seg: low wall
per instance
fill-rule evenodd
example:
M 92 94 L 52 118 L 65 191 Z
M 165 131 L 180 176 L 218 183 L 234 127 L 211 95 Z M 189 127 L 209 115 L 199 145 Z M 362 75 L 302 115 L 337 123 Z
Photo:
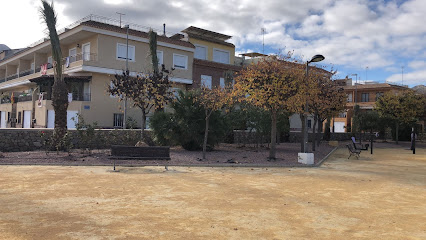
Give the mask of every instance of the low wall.
M 256 144 L 267 143 L 270 141 L 269 137 L 262 136 L 264 137 L 259 136 L 256 132 L 242 131 L 238 130 L 239 131 L 234 131 L 234 143 L 245 144 Z M 280 141 L 283 142 L 301 142 L 303 137 L 302 132 L 291 132 L 286 136 L 281 136 Z M 353 135 L 352 133 L 330 133 L 330 141 L 343 141 L 350 140 Z M 313 137 L 314 137 L 313 133 L 309 133 L 309 141 L 312 141 Z M 320 133 L 318 138 L 323 139 L 323 133 Z
M 31 151 L 44 149 L 43 143 L 43 139 L 52 135 L 54 129 L 42 129 L 39 128 L 35 129 L 0 129 L 0 151 L 4 152 L 23 151 Z M 91 142 L 91 148 L 110 148 L 111 145 L 135 145 L 140 138 L 140 129 L 131 130 L 127 129 L 126 130 L 116 129 L 102 129 L 98 130 L 95 130 L 95 136 Z M 83 141 L 79 137 L 77 130 L 69 130 L 71 142 L 74 148 L 88 147 L 90 146 L 82 146 Z M 150 135 L 150 131 L 145 131 L 146 135 Z M 45 138 L 41 136 L 45 134 Z

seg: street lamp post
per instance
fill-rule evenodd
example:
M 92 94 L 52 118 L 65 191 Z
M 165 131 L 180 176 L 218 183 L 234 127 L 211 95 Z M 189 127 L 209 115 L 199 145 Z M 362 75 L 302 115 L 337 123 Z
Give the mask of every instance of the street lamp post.
M 126 77 L 130 76 L 129 75 L 128 60 L 128 49 L 129 43 L 128 45 L 129 31 L 129 25 L 127 24 L 123 27 L 127 30 L 126 33 Z M 123 129 L 126 129 L 127 110 L 127 98 L 125 95 L 124 104 L 123 125 Z
M 308 132 L 307 128 L 308 122 L 308 100 L 306 97 L 305 108 L 305 114 L 304 112 L 305 120 L 304 118 L 305 126 L 303 136 L 303 142 L 304 140 L 303 149 L 303 153 L 307 153 L 308 149 L 307 145 L 308 143 Z M 325 59 L 326 58 L 322 55 L 314 55 L 311 60 L 306 62 L 306 75 L 305 73 L 306 78 L 306 82 L 308 82 L 309 68 L 309 64 L 313 62 L 319 62 Z

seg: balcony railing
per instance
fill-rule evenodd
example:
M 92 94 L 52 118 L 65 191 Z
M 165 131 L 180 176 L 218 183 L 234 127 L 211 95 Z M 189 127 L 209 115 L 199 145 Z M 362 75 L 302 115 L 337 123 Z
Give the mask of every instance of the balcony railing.
M 18 77 L 18 74 L 12 74 L 14 75 L 10 75 L 6 77 L 6 81 L 9 81 L 14 79 Z
M 79 94 L 73 93 L 72 100 L 75 101 L 91 101 L 91 94 L 89 93 L 83 93 Z
M 93 53 L 80 53 L 74 56 L 69 56 L 64 58 L 63 61 L 65 65 L 66 63 L 67 58 L 69 58 L 69 63 L 71 63 L 82 60 L 85 61 L 97 61 L 97 54 Z
M 6 80 L 6 78 L 0 78 L 0 83 L 7 81 Z
M 19 73 L 19 77 L 21 77 L 29 75 L 34 73 L 34 70 L 33 69 L 29 69 L 27 70 L 22 71 Z

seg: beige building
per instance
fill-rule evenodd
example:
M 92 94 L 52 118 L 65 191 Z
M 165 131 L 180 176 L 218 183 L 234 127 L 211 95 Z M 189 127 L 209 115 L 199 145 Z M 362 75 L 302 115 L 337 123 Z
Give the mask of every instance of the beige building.
M 112 96 L 106 91 L 114 75 L 126 69 L 126 59 L 127 55 L 130 74 L 146 73 L 152 69 L 149 55 L 148 34 L 137 25 L 131 25 L 127 36 L 127 30 L 111 20 L 91 15 L 81 20 L 59 32 L 61 47 L 64 58 L 64 72 L 69 91 L 68 128 L 75 128 L 73 119 L 78 113 L 82 115 L 86 122 L 97 122 L 98 126 L 108 128 L 119 127 L 123 126 L 123 102 L 119 102 L 117 97 Z M 0 114 L 0 128 L 21 127 L 25 128 L 36 127 L 54 128 L 54 113 L 51 101 L 51 87 L 53 83 L 53 73 L 50 40 L 44 39 L 28 47 L 7 55 L 4 49 L 0 54 L 0 91 L 1 95 Z M 193 66 L 195 46 L 184 39 L 176 39 L 158 35 L 158 56 L 160 64 L 164 64 L 167 69 L 173 68 L 171 80 L 175 89 L 185 89 L 193 83 Z M 129 102 L 127 115 L 139 122 L 141 116 L 140 109 L 131 107 Z M 129 42 L 128 46 L 128 56 L 126 39 L 128 35 Z

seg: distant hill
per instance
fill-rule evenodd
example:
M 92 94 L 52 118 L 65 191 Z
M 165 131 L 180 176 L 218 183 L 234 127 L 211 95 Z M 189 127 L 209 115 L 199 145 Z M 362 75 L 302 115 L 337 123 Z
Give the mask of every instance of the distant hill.
M 419 93 L 426 95 L 426 86 L 424 85 L 418 85 L 412 88 L 412 89 Z

